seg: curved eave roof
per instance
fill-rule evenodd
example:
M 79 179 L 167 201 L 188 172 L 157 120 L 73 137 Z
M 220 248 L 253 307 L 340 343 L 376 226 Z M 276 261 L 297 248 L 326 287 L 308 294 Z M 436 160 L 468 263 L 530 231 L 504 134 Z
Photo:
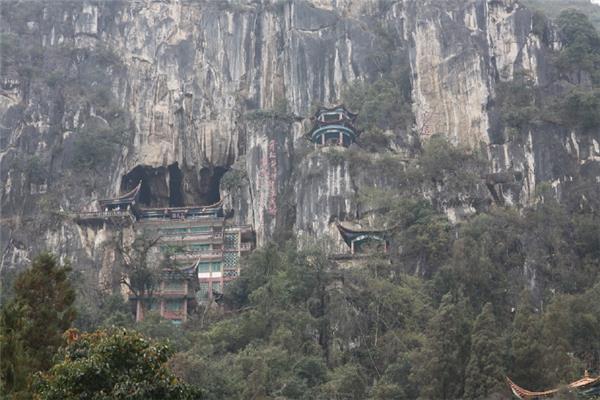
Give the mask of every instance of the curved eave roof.
M 110 199 L 103 199 L 99 200 L 100 205 L 109 204 L 118 204 L 129 203 L 133 202 L 136 198 L 140 190 L 141 186 L 141 181 L 134 189 L 129 192 L 126 193 L 119 197 Z
M 352 241 L 357 239 L 361 240 L 371 238 L 384 241 L 387 230 L 371 230 L 351 228 L 345 227 L 340 223 L 336 223 L 337 227 L 341 235 L 345 242 L 349 245 Z
M 559 389 L 554 389 L 543 391 L 530 391 L 519 386 L 507 377 L 506 378 L 507 382 L 510 388 L 514 395 L 520 399 L 527 399 L 546 398 L 551 397 L 557 393 L 558 393 Z M 566 387 L 570 389 L 581 390 L 592 387 L 596 385 L 600 385 L 600 376 L 594 378 L 588 376 L 571 383 Z
M 317 118 L 320 114 L 330 112 L 339 111 L 337 110 L 342 110 L 352 118 L 357 118 L 358 114 L 351 111 L 342 103 L 342 104 L 336 106 L 328 107 L 323 106 L 319 107 L 313 116 L 315 118 Z

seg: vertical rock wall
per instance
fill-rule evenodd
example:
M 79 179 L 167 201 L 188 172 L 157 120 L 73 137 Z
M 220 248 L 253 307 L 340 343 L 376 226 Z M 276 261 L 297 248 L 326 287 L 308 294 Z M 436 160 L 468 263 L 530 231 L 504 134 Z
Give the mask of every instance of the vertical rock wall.
M 338 103 L 344 87 L 351 82 L 377 79 L 382 71 L 375 55 L 385 51 L 381 34 L 382 23 L 392 28 L 397 40 L 410 50 L 415 128 L 422 141 L 439 132 L 454 142 L 485 150 L 490 159 L 490 172 L 519 171 L 523 181 L 503 194 L 515 204 L 531 201 L 537 181 L 566 182 L 570 177 L 555 167 L 564 160 L 580 166 L 599 160 L 598 142 L 561 132 L 532 131 L 526 143 L 499 142 L 493 107 L 496 83 L 513 77 L 516 71 L 527 71 L 541 85 L 547 80 L 547 54 L 560 43 L 543 44 L 532 32 L 532 15 L 515 1 L 466 1 L 408 0 L 393 2 L 344 0 L 215 2 L 173 0 L 161 2 L 147 0 L 132 2 L 39 3 L 40 12 L 32 14 L 21 28 L 42 49 L 68 48 L 71 55 L 57 61 L 45 60 L 45 68 L 52 69 L 56 61 L 69 71 L 76 71 L 81 51 L 110 49 L 117 60 L 101 66 L 110 96 L 131 118 L 131 126 L 107 164 L 81 183 L 81 171 L 68 170 L 69 144 L 94 119 L 105 122 L 93 101 L 84 101 L 8 69 L 2 70 L 0 164 L 2 206 L 3 268 L 25 263 L 36 252 L 45 247 L 72 257 L 93 257 L 101 264 L 111 255 L 99 255 L 105 232 L 85 233 L 59 214 L 68 210 L 93 209 L 96 199 L 117 194 L 122 186 L 122 178 L 136 167 L 165 168 L 176 163 L 182 172 L 186 202 L 193 202 L 215 170 L 242 165 L 248 182 L 230 191 L 229 204 L 239 222 L 254 225 L 261 245 L 286 228 L 302 236 L 327 233 L 334 242 L 339 239 L 330 222 L 357 212 L 356 195 L 366 177 L 352 176 L 347 164 L 332 161 L 324 151 L 307 146 L 305 137 L 311 106 Z M 48 160 L 48 177 L 36 183 L 14 163 L 25 156 Z M 284 118 L 247 119 L 250 112 L 285 108 Z M 38 215 L 51 211 L 56 218 L 39 225 Z M 105 83 L 92 81 L 91 88 Z

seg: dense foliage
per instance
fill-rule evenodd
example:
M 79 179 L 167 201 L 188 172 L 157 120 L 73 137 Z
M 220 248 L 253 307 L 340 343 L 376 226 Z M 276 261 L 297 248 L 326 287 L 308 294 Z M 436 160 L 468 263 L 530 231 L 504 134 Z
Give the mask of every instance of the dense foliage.
M 527 6 L 533 9 L 538 10 L 551 18 L 555 18 L 563 11 L 569 9 L 577 10 L 589 16 L 591 21 L 597 29 L 600 28 L 600 5 L 592 3 L 590 0 L 523 0 L 523 3 Z
M 60 265 L 54 256 L 42 254 L 33 261 L 31 268 L 18 276 L 14 285 L 14 298 L 3 305 L 0 314 L 0 378 L 2 392 L 13 393 L 18 397 L 19 393 L 27 392 L 33 372 L 50 369 L 53 363 L 53 357 L 61 344 L 63 332 L 70 327 L 75 317 L 75 309 L 73 305 L 76 295 L 67 278 L 70 268 Z
M 115 329 L 111 331 L 102 331 L 80 335 L 74 329 L 66 333 L 70 342 L 60 353 L 61 360 L 46 373 L 42 374 L 36 383 L 35 398 L 42 400 L 97 399 L 158 400 L 175 400 L 198 399 L 202 397 L 199 391 L 180 382 L 165 365 L 171 353 L 168 347 L 163 344 L 152 343 L 136 332 Z

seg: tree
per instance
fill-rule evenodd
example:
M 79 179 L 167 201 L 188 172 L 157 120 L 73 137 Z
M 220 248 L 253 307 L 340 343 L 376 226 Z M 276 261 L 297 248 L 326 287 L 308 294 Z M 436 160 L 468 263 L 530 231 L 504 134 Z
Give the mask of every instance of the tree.
M 541 330 L 539 318 L 535 315 L 530 297 L 530 293 L 526 291 L 520 295 L 521 299 L 518 305 L 513 325 L 513 330 L 511 340 L 510 378 L 518 385 L 536 390 L 548 386 L 544 378 L 544 348 L 540 342 Z
M 415 380 L 421 384 L 421 398 L 434 399 L 455 399 L 463 397 L 465 367 L 467 362 L 469 346 L 469 328 L 465 314 L 465 303 L 462 296 L 454 296 L 449 293 L 443 296 L 441 304 L 429 323 L 426 342 L 416 361 L 418 365 L 415 371 Z
M 600 77 L 598 74 L 598 66 L 600 62 L 600 36 L 586 14 L 580 11 L 573 9 L 562 11 L 557 20 L 557 25 L 559 26 L 564 44 L 563 48 L 560 52 L 558 60 L 558 66 L 565 70 L 586 71 L 592 75 L 592 78 L 596 83 Z
M 0 327 L 1 331 L 0 336 L 0 393 L 5 394 L 19 392 L 27 387 L 28 370 L 27 366 L 29 361 L 21 335 L 23 328 L 23 320 L 22 316 L 24 313 L 19 304 L 12 302 L 2 307 L 0 315 Z
M 160 284 L 160 273 L 161 267 L 152 261 L 151 256 L 162 236 L 148 236 L 144 234 L 138 235 L 131 245 L 124 245 L 123 234 L 123 230 L 120 230 L 118 238 L 114 240 L 112 244 L 115 248 L 120 271 L 118 283 L 127 287 L 130 293 L 130 298 L 141 299 L 140 305 L 142 309 L 142 315 L 145 314 L 147 308 L 154 300 L 153 294 Z M 170 261 L 168 255 L 166 262 Z
M 201 398 L 200 390 L 181 382 L 165 365 L 172 353 L 167 345 L 155 343 L 147 340 L 137 332 L 125 330 L 109 330 L 79 335 L 75 329 L 66 333 L 69 343 L 61 352 L 62 359 L 46 373 L 39 375 L 35 390 L 38 399 L 47 400 L 91 399 L 106 400 L 110 399 L 147 400 L 157 399 L 166 400 L 180 400 Z
M 503 362 L 501 354 L 502 350 L 502 344 L 497 335 L 498 330 L 493 312 L 492 305 L 487 303 L 477 318 L 474 325 L 471 337 L 471 347 L 470 356 L 466 371 L 465 388 L 465 398 L 470 399 L 478 399 L 487 398 L 491 395 L 500 391 L 505 386 L 503 383 Z
M 75 298 L 75 293 L 68 280 L 69 267 L 60 265 L 54 256 L 45 252 L 34 259 L 32 267 L 18 276 L 15 283 L 15 298 L 2 308 L 2 322 L 0 333 L 1 352 L 0 367 L 4 384 L 3 390 L 10 392 L 18 392 L 26 390 L 29 375 L 35 372 L 49 369 L 52 365 L 53 357 L 62 343 L 62 335 L 73 323 L 75 316 L 75 309 L 73 305 Z

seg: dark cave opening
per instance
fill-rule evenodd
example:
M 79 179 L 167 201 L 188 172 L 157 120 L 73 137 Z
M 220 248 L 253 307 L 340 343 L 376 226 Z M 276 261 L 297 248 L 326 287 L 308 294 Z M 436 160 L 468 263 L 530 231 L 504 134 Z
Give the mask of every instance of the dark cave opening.
M 121 183 L 121 192 L 124 193 L 129 191 L 133 189 L 141 182 L 140 194 L 138 198 L 138 202 L 149 207 L 152 203 L 152 190 L 151 190 L 147 172 L 146 169 L 149 167 L 138 165 L 127 174 L 123 176 Z
M 222 167 L 214 167 L 210 176 L 207 183 L 208 188 L 206 196 L 206 204 L 213 204 L 218 202 L 221 200 L 220 195 L 220 183 L 223 176 L 227 171 L 229 169 Z
M 168 166 L 169 185 L 169 207 L 180 207 L 184 206 L 183 179 L 183 174 L 179 168 L 178 163 L 176 162 Z
M 156 168 L 148 166 L 139 165 L 123 176 L 121 184 L 121 192 L 123 193 L 132 190 L 141 182 L 141 186 L 138 201 L 142 206 L 151 207 L 165 207 L 169 205 L 170 201 L 168 182 L 168 170 L 164 167 L 160 167 Z
M 176 162 L 166 167 L 154 167 L 139 165 L 123 176 L 121 183 L 121 193 L 125 193 L 133 189 L 141 182 L 141 186 L 138 201 L 142 207 L 179 207 L 195 205 L 210 205 L 218 202 L 221 198 L 219 189 L 222 177 L 229 169 L 225 167 L 212 167 L 202 168 L 197 174 L 194 170 L 180 169 L 179 164 Z

